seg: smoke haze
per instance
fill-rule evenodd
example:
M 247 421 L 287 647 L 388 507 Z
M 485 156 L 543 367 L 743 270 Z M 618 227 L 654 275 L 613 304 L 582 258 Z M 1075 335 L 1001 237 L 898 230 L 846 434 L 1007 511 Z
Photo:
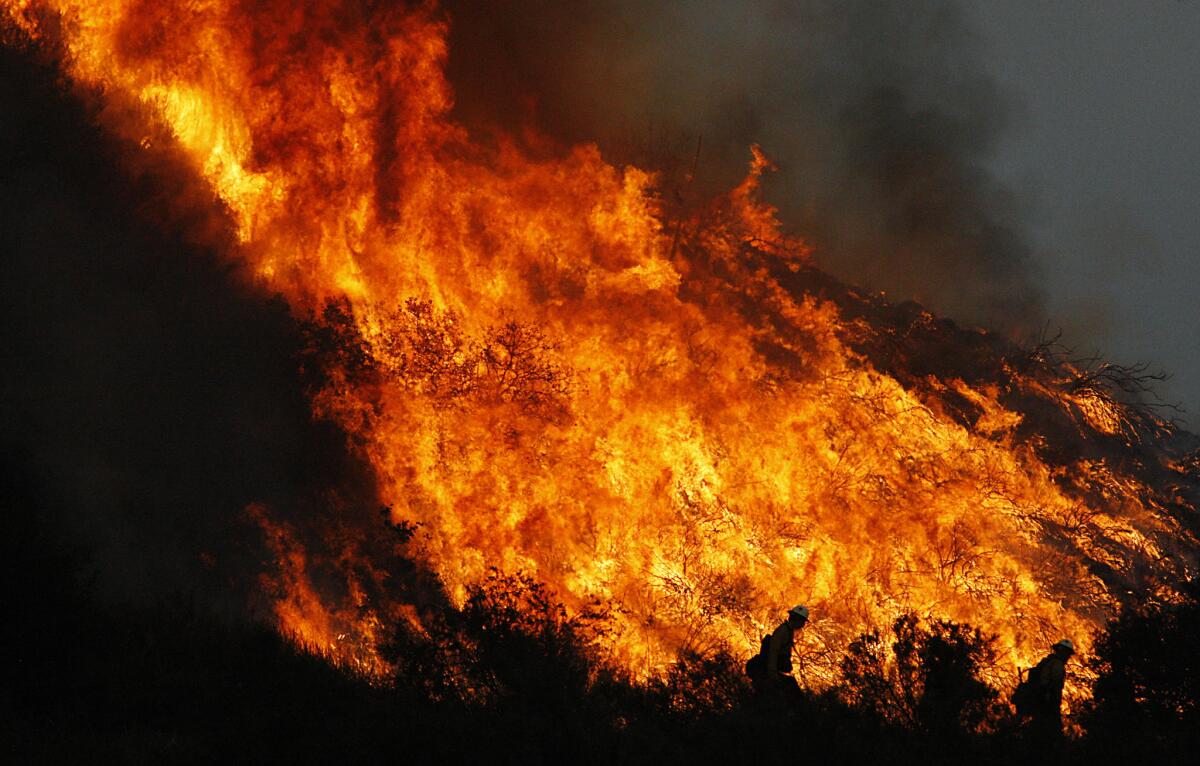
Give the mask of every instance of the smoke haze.
M 900 300 L 913 298 L 963 321 L 1008 331 L 1028 330 L 1042 322 L 1042 302 L 1022 225 L 1023 202 L 984 169 L 1013 109 L 977 56 L 978 40 L 952 2 L 912 4 L 888 0 L 773 0 L 647 4 L 630 0 L 592 0 L 569 4 L 532 0 L 482 4 L 450 1 L 446 7 L 452 23 L 449 74 L 457 92 L 459 117 L 477 129 L 492 125 L 519 132 L 533 127 L 565 143 L 595 140 L 616 160 L 627 159 L 629 145 L 642 146 L 640 155 L 692 154 L 696 137 L 703 137 L 696 193 L 720 190 L 743 173 L 750 143 L 758 143 L 781 167 L 767 189 L 786 225 L 816 246 L 819 263 L 839 276 Z

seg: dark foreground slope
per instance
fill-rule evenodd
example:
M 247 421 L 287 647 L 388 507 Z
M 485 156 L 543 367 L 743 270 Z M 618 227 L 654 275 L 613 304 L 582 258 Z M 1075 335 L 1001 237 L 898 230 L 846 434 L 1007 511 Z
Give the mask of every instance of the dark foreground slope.
M 1192 653 L 1200 634 L 1200 605 L 1126 614 L 1105 636 L 1097 705 L 1077 722 L 1089 726 L 1082 738 L 1049 745 L 1030 742 L 1002 703 L 988 709 L 981 726 L 957 726 L 955 717 L 929 716 L 933 671 L 919 687 L 897 687 L 897 700 L 915 691 L 917 716 L 903 722 L 884 710 L 853 704 L 880 691 L 857 675 L 823 696 L 807 692 L 777 703 L 756 698 L 730 657 L 687 658 L 657 683 L 631 684 L 607 672 L 586 647 L 584 625 L 549 603 L 515 618 L 508 606 L 538 601 L 527 582 L 500 578 L 460 610 L 439 615 L 449 628 L 439 637 L 473 647 L 467 663 L 454 669 L 436 661 L 448 647 L 423 643 L 401 630 L 393 647 L 396 676 L 372 681 L 296 647 L 263 624 L 217 619 L 185 595 L 148 606 L 113 606 L 97 600 L 88 588 L 86 561 L 52 541 L 38 525 L 39 499 L 22 454 L 6 449 L 3 456 L 2 574 L 11 587 L 2 642 L 5 670 L 0 707 L 0 747 L 9 763 L 81 762 L 504 763 L 792 762 L 814 760 L 845 763 L 1115 763 L 1132 758 L 1184 764 L 1197 745 L 1197 682 Z M 922 654 L 925 670 L 937 660 Z M 471 688 L 452 691 L 464 679 Z

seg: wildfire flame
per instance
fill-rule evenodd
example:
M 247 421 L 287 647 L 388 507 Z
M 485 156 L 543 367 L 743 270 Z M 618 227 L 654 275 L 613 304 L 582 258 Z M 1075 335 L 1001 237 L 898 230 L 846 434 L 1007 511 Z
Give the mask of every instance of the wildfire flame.
M 235 220 L 243 258 L 304 317 L 341 306 L 363 359 L 330 372 L 328 385 L 313 396 L 314 413 L 340 423 L 368 457 L 394 521 L 418 525 L 408 550 L 434 568 L 456 599 L 493 568 L 531 573 L 572 607 L 598 596 L 614 607 L 611 656 L 639 676 L 654 673 L 684 648 L 752 647 L 792 603 L 807 602 L 815 615 L 799 648 L 810 682 L 831 681 L 839 652 L 857 633 L 909 609 L 979 625 L 998 634 L 1008 662 L 1031 665 L 1052 641 L 1070 635 L 1087 652 L 1088 637 L 1132 587 L 1135 556 L 1149 581 L 1172 581 L 1193 566 L 1194 539 L 1169 499 L 1097 455 L 1052 461 L 1024 429 L 1017 396 L 1048 403 L 1091 432 L 1132 439 L 1121 405 L 1012 368 L 1004 385 L 926 374 L 903 379 L 863 350 L 890 331 L 790 282 L 811 268 L 808 247 L 783 235 L 772 209 L 758 201 L 758 178 L 771 164 L 756 146 L 746 182 L 684 222 L 667 223 L 651 171 L 608 164 L 594 145 L 534 156 L 513 138 L 481 144 L 451 120 L 452 94 L 445 77 L 447 22 L 432 4 L 202 0 L 2 0 L 11 19 L 34 39 L 61 35 L 68 72 L 78 83 L 142 105 L 143 122 L 114 126 L 131 134 L 158 120 L 188 154 Z M 300 543 L 262 507 L 254 508 L 280 564 L 271 586 L 281 628 L 334 651 L 350 636 L 369 648 L 378 627 L 397 616 L 363 596 L 364 567 L 336 600 L 312 584 Z M 976 413 L 963 419 L 949 401 Z

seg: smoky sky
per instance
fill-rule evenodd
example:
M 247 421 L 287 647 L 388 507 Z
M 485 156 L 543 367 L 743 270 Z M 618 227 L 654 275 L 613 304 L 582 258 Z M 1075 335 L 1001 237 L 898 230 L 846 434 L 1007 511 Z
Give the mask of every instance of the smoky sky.
M 469 126 L 520 131 L 531 126 L 565 142 L 595 140 L 618 161 L 626 146 L 681 134 L 702 142 L 696 193 L 713 193 L 743 174 L 750 144 L 759 143 L 781 168 L 766 189 L 787 227 L 816 245 L 819 262 L 840 277 L 899 300 L 916 299 L 963 322 L 1016 333 L 1032 330 L 1044 320 L 1043 299 L 1025 228 L 1026 202 L 990 172 L 988 163 L 1008 125 L 1013 105 L 978 55 L 979 39 L 955 2 L 910 3 L 893 0 L 757 0 L 750 2 L 643 3 L 630 0 L 591 0 L 575 3 L 520 0 L 484 4 L 452 1 L 446 5 L 452 26 L 449 74 L 457 94 L 457 113 Z M 688 141 L 679 141 L 675 151 L 688 153 Z
M 1187 405 L 1186 424 L 1195 431 L 1200 415 L 1200 334 L 1196 333 L 1196 285 L 1200 283 L 1200 152 L 1196 129 L 1200 121 L 1200 79 L 1195 74 L 1200 55 L 1200 2 L 1175 0 L 1062 2 L 962 0 L 982 39 L 981 54 L 998 80 L 1020 97 L 1020 107 L 994 158 L 993 168 L 1013 185 L 1034 193 L 1036 204 L 1030 227 L 1044 278 L 1048 315 L 1082 351 L 1096 350 L 1121 360 L 1145 360 L 1165 368 L 1175 376 L 1164 386 L 1163 397 Z
M 82 101 L 64 89 L 57 72 L 28 53 L 0 46 L 0 254 L 3 263 L 0 291 L 0 429 L 4 474 L 26 489 L 4 495 L 4 531 L 31 528 L 24 517 L 36 513 L 38 529 L 82 555 L 101 595 L 140 599 L 185 592 L 236 614 L 266 563 L 260 534 L 244 512 L 248 503 L 261 503 L 299 528 L 331 512 L 377 514 L 369 472 L 345 447 L 344 435 L 312 419 L 295 360 L 302 340 L 284 302 L 251 287 L 236 257 L 230 224 L 206 186 L 170 146 L 137 152 L 105 130 L 98 100 Z

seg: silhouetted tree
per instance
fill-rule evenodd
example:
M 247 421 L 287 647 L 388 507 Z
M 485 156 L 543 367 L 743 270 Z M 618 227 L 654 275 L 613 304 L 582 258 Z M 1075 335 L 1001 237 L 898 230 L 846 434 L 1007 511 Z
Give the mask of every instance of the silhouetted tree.
M 556 360 L 557 348 L 538 327 L 510 320 L 487 331 L 478 349 L 479 382 L 482 390 L 494 399 L 513 403 L 534 414 L 553 416 L 564 407 L 569 388 L 566 368 Z
M 318 316 L 314 316 L 300 323 L 299 327 L 303 341 L 300 356 L 301 371 L 308 386 L 315 389 L 328 384 L 332 376 L 344 376 L 351 382 L 357 381 L 375 371 L 376 363 L 357 326 L 352 307 L 347 299 L 341 298 L 327 301 Z
M 1200 581 L 1192 581 L 1185 590 L 1184 599 L 1178 603 L 1153 602 L 1126 610 L 1110 621 L 1094 643 L 1094 654 L 1088 665 L 1097 674 L 1092 688 L 1093 698 L 1085 709 L 1084 722 L 1091 736 L 1105 743 L 1105 748 L 1139 752 L 1139 759 L 1154 751 L 1179 754 L 1195 752 L 1200 745 Z
M 459 317 L 453 312 L 438 312 L 430 301 L 411 298 L 402 307 L 383 314 L 381 331 L 376 343 L 376 352 L 389 375 L 432 399 L 436 404 L 447 405 L 472 394 L 477 388 L 476 353 L 462 328 Z

